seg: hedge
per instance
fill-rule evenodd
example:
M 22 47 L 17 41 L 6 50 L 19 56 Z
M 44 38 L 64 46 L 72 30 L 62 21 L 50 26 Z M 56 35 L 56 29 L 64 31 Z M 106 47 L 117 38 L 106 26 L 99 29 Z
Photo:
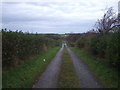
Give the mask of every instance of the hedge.
M 2 57 L 3 67 L 14 66 L 21 63 L 25 61 L 26 59 L 27 58 L 31 56 L 42 52 L 48 49 L 49 48 L 55 47 L 56 43 L 56 40 L 43 36 L 45 35 L 37 34 L 24 33 L 21 31 L 9 31 L 2 29 Z

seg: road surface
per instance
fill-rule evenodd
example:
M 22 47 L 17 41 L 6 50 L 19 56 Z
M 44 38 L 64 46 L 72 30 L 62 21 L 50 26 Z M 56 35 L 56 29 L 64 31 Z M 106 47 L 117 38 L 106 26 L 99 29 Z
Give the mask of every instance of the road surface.
M 38 79 L 38 80 L 33 86 L 33 88 L 57 88 L 58 77 L 60 69 L 61 59 L 63 48 L 63 46 L 58 52 L 56 55 L 47 67 L 46 69 Z
M 81 88 L 102 88 L 102 87 L 95 77 L 93 74 L 92 76 L 92 74 L 85 64 L 81 61 L 75 53 L 69 48 L 67 48 L 68 51 L 72 59 L 73 65 L 76 72 L 78 79 L 80 89 Z
M 63 48 L 61 48 L 53 59 L 47 67 L 46 69 L 38 79 L 37 81 L 33 86 L 33 88 L 57 88 L 57 85 L 60 68 L 62 53 L 64 46 L 63 44 L 62 47 Z M 102 88 L 102 84 L 101 86 L 100 84 L 94 76 L 87 67 L 77 56 L 72 50 L 67 47 L 68 53 L 70 54 L 74 67 L 74 69 L 76 73 L 78 80 L 80 89 L 81 88 Z

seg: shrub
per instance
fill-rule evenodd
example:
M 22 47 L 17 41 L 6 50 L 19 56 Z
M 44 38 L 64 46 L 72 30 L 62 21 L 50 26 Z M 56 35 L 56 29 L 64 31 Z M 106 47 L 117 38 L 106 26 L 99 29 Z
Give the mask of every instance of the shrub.
M 89 45 L 89 50 L 92 54 L 97 55 L 98 55 L 98 48 L 99 42 L 99 38 L 96 34 L 96 36 L 91 37 L 89 43 L 88 47 Z
M 2 53 L 3 67 L 12 66 L 13 66 L 25 61 L 25 57 L 26 58 L 30 56 L 40 53 L 48 49 L 49 48 L 51 48 L 56 46 L 55 44 L 56 40 L 51 38 L 45 37 L 43 36 L 45 35 L 36 34 L 24 33 L 20 31 L 18 32 L 17 30 L 16 32 L 12 31 L 2 30 Z
M 78 39 L 76 43 L 77 45 L 77 47 L 82 48 L 84 48 L 86 43 L 86 38 L 84 37 L 82 37 Z
M 110 65 L 114 66 L 118 66 L 118 63 L 120 63 L 120 61 L 119 48 L 117 47 L 120 47 L 120 42 L 119 44 L 120 40 L 120 30 L 118 30 L 118 31 L 110 33 L 109 31 L 109 33 L 99 34 L 94 35 L 90 36 L 84 37 L 79 38 L 79 39 L 76 44 L 76 46 L 80 48 L 84 48 L 84 51 L 87 46 L 88 49 L 86 50 L 92 54 L 100 58 L 104 58 L 106 63 L 108 63 Z
M 106 42 L 107 36 L 108 35 L 100 35 L 96 38 L 98 38 L 97 48 L 98 56 L 103 58 L 107 55 L 105 55 L 106 53 L 107 41 Z
M 110 35 L 109 36 L 107 43 L 107 59 L 108 59 L 110 64 L 114 66 L 117 66 L 120 62 L 119 48 L 118 48 L 120 45 L 119 40 L 120 42 L 120 31 L 113 33 Z

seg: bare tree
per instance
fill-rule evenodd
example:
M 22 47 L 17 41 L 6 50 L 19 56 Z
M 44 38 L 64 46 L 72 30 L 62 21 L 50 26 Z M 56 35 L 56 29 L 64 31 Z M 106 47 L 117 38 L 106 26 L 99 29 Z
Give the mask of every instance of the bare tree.
M 100 19 L 96 22 L 95 27 L 96 27 L 98 32 L 102 33 L 106 33 L 113 29 L 116 25 L 117 20 L 118 20 L 117 16 L 113 10 L 113 9 L 111 6 L 105 13 L 102 19 Z

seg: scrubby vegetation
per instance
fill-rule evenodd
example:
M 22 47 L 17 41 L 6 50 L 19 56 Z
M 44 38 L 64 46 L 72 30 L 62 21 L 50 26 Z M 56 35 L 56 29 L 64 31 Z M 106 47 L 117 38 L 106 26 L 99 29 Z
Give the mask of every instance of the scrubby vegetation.
M 104 15 L 102 19 L 98 20 L 96 24 L 96 30 L 93 29 L 93 30 L 86 33 L 80 34 L 71 34 L 65 39 L 67 39 L 70 46 L 75 46 L 81 49 L 84 49 L 85 51 L 90 53 L 95 56 L 99 58 L 105 59 L 105 62 L 112 66 L 117 67 L 120 62 L 119 48 L 118 48 L 120 45 L 120 24 L 119 26 L 120 22 L 120 21 L 119 21 L 117 16 L 116 18 L 113 12 L 113 9 L 111 8 L 109 8 Z
M 43 72 L 46 66 L 52 59 L 55 55 L 59 49 L 61 45 L 61 38 L 59 35 L 55 34 L 50 35 L 40 34 L 24 33 L 21 31 L 12 31 L 4 29 L 2 29 L 2 63 L 3 69 L 2 73 L 3 77 L 2 76 L 3 85 L 2 83 L 3 88 L 29 88 L 33 86 L 31 86 L 35 81 L 35 80 L 38 76 L 39 75 Z M 45 60 L 45 61 L 42 60 L 46 59 Z
M 76 46 L 80 48 L 80 49 L 84 49 L 90 53 L 97 57 L 102 58 L 106 60 L 106 63 L 108 63 L 113 66 L 116 66 L 117 68 L 118 64 L 119 63 L 120 63 L 119 49 L 118 49 L 120 37 L 119 38 L 120 33 L 118 30 L 117 32 L 106 34 L 98 34 L 86 37 L 82 37 L 76 42 Z
M 118 72 L 119 72 L 118 68 L 120 61 L 120 55 L 119 51 L 120 43 L 120 23 L 119 16 L 115 15 L 112 8 L 109 8 L 104 15 L 102 19 L 98 20 L 95 26 L 97 27 L 91 31 L 84 33 L 78 34 L 70 34 L 66 39 L 68 43 L 69 46 L 74 47 L 73 49 L 88 66 L 94 73 L 98 79 L 100 79 L 103 84 L 106 88 L 117 88 L 118 86 L 118 80 L 117 80 L 119 76 L 118 77 Z
M 39 34 L 24 33 L 21 31 L 10 31 L 9 29 L 9 31 L 5 29 L 2 29 L 2 56 L 3 68 L 6 67 L 20 65 L 18 64 L 24 63 L 25 60 L 28 60 L 28 58 L 37 54 L 41 53 L 46 50 L 50 48 L 52 48 L 56 46 L 59 46 L 60 45 L 60 41 L 58 39 L 60 39 L 60 37 L 57 39 L 58 40 L 54 39 L 57 35 L 52 38 L 53 35 L 50 36 L 52 37 L 46 37 L 45 35 Z

